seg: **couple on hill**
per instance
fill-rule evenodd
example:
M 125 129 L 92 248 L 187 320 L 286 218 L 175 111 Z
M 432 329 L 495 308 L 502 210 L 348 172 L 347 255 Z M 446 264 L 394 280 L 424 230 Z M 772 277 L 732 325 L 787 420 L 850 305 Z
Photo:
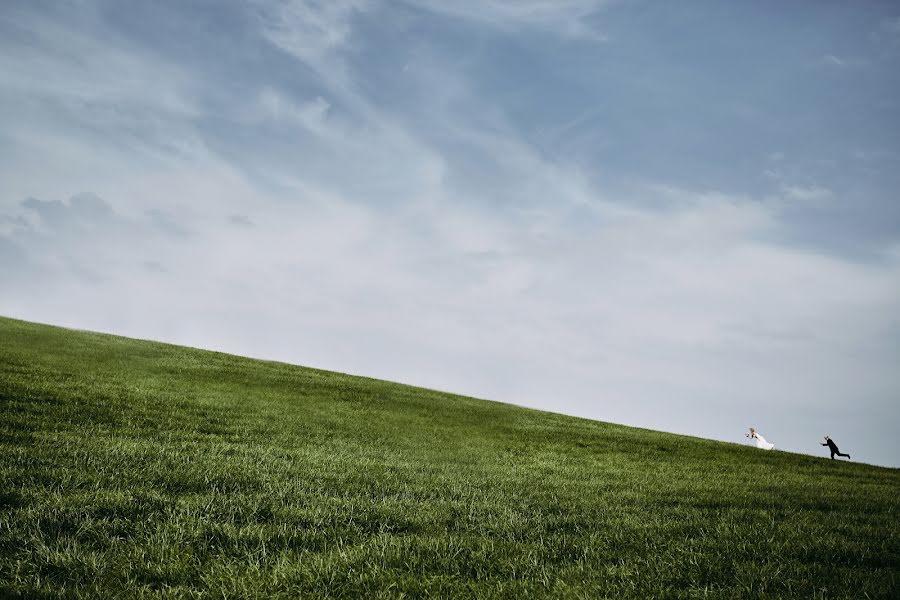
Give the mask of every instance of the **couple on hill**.
M 752 426 L 749 431 L 750 432 L 744 435 L 749 438 L 754 439 L 758 448 L 766 450 L 771 450 L 775 448 L 774 444 L 767 442 L 765 438 L 760 435 Z M 820 444 L 823 446 L 828 446 L 831 453 L 831 458 L 834 459 L 836 455 L 851 459 L 849 454 L 840 453 L 838 446 L 835 443 L 828 435 L 824 435 L 825 443 Z

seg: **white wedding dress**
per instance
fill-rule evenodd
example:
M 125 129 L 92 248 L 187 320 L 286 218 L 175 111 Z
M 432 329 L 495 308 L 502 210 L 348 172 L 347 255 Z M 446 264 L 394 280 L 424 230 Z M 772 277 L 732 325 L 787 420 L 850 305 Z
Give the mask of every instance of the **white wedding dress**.
M 756 433 L 754 437 L 756 444 L 758 448 L 766 450 L 771 450 L 775 448 L 774 444 L 767 442 L 764 437 Z

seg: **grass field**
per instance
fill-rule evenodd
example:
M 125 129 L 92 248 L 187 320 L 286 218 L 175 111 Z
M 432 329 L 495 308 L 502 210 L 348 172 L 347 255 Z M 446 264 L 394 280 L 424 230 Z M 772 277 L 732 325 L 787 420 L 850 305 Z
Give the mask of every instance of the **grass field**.
M 0 597 L 330 597 L 775 598 L 900 598 L 900 471 L 739 446 L 601 423 L 347 375 L 181 347 L 0 319 Z

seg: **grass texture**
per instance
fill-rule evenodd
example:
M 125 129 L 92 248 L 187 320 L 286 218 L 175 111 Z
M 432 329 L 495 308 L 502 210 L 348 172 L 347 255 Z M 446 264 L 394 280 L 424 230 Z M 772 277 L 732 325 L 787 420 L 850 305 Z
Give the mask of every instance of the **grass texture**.
M 751 448 L 592 421 L 326 371 L 0 318 L 0 597 L 363 598 L 899 598 L 900 591 L 900 470 Z

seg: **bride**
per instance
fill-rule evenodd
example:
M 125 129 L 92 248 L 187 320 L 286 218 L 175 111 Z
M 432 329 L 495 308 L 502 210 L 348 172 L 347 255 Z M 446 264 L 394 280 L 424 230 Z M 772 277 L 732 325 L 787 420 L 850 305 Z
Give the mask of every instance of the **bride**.
M 765 438 L 759 434 L 755 429 L 751 427 L 748 433 L 744 436 L 755 440 L 757 447 L 761 449 L 770 450 L 774 449 L 774 444 L 767 442 Z

